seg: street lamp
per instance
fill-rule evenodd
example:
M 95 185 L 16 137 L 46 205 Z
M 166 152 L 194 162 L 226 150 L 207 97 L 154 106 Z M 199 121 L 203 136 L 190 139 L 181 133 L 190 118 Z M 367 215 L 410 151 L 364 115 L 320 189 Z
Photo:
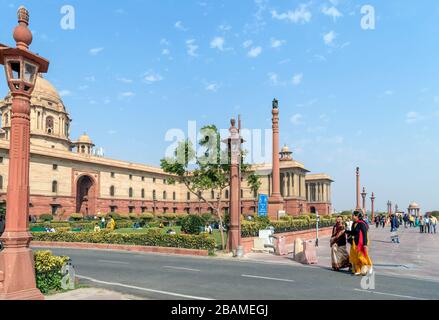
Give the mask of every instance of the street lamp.
M 0 44 L 0 64 L 4 65 L 8 86 L 11 92 L 12 100 L 11 134 L 9 156 L 9 176 L 7 194 L 6 227 L 1 239 L 4 245 L 4 249 L 0 254 L 0 299 L 45 299 L 36 286 L 34 264 L 32 251 L 29 246 L 32 237 L 28 229 L 29 203 L 29 175 L 30 153 L 30 101 L 38 73 L 44 73 L 48 71 L 49 61 L 29 51 L 29 46 L 32 42 L 32 34 L 28 27 L 29 23 L 29 13 L 24 7 L 20 7 L 17 14 L 19 24 L 15 29 L 13 35 L 16 45 L 16 49 Z
M 241 202 L 240 187 L 240 179 L 241 155 L 242 157 L 241 149 L 241 145 L 244 141 L 240 135 L 239 130 L 236 126 L 236 122 L 235 119 L 231 119 L 231 126 L 229 130 L 230 134 L 229 138 L 222 141 L 228 145 L 228 151 L 230 155 L 230 199 L 229 203 L 230 213 L 230 223 L 228 247 L 235 255 L 238 255 L 238 248 L 241 244 L 240 206 Z

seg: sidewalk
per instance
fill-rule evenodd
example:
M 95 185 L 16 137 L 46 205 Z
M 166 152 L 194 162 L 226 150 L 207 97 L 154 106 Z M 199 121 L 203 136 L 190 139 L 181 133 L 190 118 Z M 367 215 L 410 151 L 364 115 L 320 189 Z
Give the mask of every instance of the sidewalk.
M 145 300 L 145 299 L 108 290 L 104 289 L 94 288 L 79 288 L 81 289 L 74 290 L 67 292 L 52 295 L 44 297 L 47 300 Z

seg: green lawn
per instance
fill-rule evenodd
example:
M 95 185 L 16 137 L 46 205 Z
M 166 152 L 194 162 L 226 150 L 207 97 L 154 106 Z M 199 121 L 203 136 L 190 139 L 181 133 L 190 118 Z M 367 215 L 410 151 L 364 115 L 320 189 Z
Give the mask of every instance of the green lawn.
M 124 228 L 122 229 L 118 229 L 114 231 L 115 233 L 130 234 L 139 234 L 146 233 L 148 229 L 149 228 L 138 229 L 128 228 Z M 219 231 L 220 230 L 213 230 L 213 234 L 211 236 L 215 241 L 217 245 L 217 247 L 219 247 L 221 243 L 221 235 Z M 181 234 L 181 227 L 179 226 L 175 226 L 173 227 L 166 227 L 162 229 L 162 233 L 165 233 L 170 229 L 174 230 L 177 234 Z M 225 243 L 227 243 L 227 233 L 224 234 L 225 238 Z

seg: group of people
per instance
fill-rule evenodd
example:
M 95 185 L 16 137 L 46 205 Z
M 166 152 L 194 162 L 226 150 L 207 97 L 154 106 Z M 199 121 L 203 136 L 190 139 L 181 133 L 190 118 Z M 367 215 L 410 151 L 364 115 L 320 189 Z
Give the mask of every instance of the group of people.
M 115 230 L 116 224 L 115 220 L 111 217 L 106 220 L 105 217 L 102 217 L 99 224 L 96 221 L 94 228 L 94 232 L 99 232 L 103 229 Z
M 369 240 L 368 234 L 369 230 L 369 225 L 364 219 L 363 213 L 359 211 L 353 211 L 352 219 L 345 223 L 340 215 L 337 220 L 333 230 L 330 242 L 331 252 L 332 268 L 336 271 L 346 268 L 350 269 L 354 275 L 362 275 L 364 276 L 373 272 L 373 264 L 368 252 Z M 349 254 L 347 248 L 347 244 L 350 244 L 350 249 Z
M 434 216 L 426 215 L 424 216 L 420 216 L 418 219 L 417 224 L 419 225 L 420 229 L 420 233 L 436 234 L 437 230 L 437 225 L 438 221 L 436 217 Z

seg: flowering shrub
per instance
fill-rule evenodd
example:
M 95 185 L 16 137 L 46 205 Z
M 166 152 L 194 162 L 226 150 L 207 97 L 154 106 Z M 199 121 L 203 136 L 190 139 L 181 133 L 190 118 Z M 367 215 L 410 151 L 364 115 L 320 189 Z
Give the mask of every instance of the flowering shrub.
M 84 218 L 82 214 L 78 213 L 73 213 L 72 215 L 71 213 L 69 220 L 72 221 L 80 221 Z
M 34 253 L 35 267 L 37 288 L 44 294 L 54 290 L 58 290 L 62 289 L 61 285 L 62 275 L 61 271 L 63 266 L 70 258 L 63 256 L 57 256 L 53 255 L 51 251 L 37 251 Z

